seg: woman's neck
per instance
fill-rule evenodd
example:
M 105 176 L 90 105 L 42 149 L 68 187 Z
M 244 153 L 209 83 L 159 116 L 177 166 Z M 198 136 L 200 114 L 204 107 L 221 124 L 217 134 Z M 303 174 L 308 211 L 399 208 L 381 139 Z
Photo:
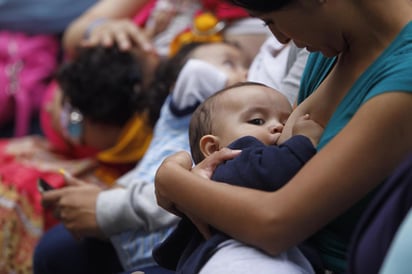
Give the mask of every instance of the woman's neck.
M 362 67 L 369 64 L 374 60 L 390 45 L 400 32 L 412 19 L 412 0 L 363 0 L 361 1 L 353 1 L 350 19 L 345 22 L 344 38 L 347 42 L 347 47 L 339 58 L 340 65 L 356 65 Z

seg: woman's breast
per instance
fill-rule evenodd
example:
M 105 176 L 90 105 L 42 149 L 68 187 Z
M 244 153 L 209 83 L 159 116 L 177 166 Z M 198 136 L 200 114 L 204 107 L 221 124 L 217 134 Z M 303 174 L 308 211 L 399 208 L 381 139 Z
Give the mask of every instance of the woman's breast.
M 293 110 L 285 125 L 284 129 L 280 138 L 278 144 L 282 143 L 291 137 L 292 137 L 292 129 L 295 123 L 298 118 L 304 115 L 309 114 L 310 118 L 325 128 L 329 120 L 336 108 L 339 102 L 338 98 L 334 98 L 333 93 L 328 94 L 324 89 L 320 88 L 320 89 L 313 93 Z

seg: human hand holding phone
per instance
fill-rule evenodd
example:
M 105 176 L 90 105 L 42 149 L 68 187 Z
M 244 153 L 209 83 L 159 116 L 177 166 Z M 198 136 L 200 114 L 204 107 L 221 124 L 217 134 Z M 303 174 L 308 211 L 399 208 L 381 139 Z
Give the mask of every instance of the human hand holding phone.
M 51 190 L 55 189 L 43 179 L 42 178 L 38 178 L 37 185 L 37 187 L 40 193 L 43 193 L 50 190 Z

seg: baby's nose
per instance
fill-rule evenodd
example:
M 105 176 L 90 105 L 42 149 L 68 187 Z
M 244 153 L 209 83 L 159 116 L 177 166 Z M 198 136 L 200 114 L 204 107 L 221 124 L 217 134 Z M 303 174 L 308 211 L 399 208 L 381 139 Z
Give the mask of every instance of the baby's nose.
M 270 132 L 273 133 L 279 133 L 283 131 L 283 129 L 284 125 L 282 123 L 278 123 L 274 125 L 270 128 Z

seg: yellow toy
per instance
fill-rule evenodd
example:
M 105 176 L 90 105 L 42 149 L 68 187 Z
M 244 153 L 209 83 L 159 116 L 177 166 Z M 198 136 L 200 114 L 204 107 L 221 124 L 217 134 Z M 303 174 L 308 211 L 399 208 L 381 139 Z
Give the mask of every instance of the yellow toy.
M 196 16 L 193 23 L 192 27 L 188 29 L 177 35 L 173 41 L 171 42 L 169 55 L 172 56 L 184 45 L 193 42 L 219 42 L 223 40 L 223 36 L 221 33 L 225 25 L 225 23 L 217 19 L 212 13 L 208 12 L 204 12 Z

